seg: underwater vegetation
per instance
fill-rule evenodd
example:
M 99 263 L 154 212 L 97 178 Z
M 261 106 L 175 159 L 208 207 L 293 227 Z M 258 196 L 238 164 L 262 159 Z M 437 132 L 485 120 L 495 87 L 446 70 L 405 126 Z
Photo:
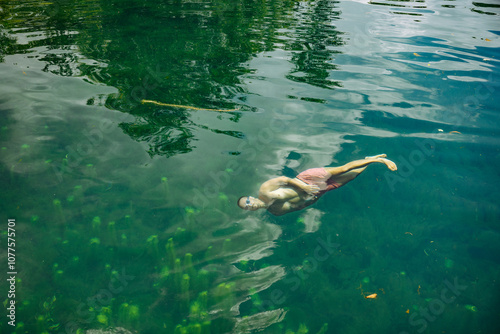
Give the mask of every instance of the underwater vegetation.
M 128 209 L 112 213 L 90 211 L 82 215 L 86 209 L 85 198 L 86 186 L 74 188 L 64 201 L 52 199 L 52 206 L 47 208 L 48 212 L 39 212 L 30 216 L 34 228 L 43 228 L 52 217 L 60 227 L 45 242 L 54 244 L 56 259 L 48 268 L 39 292 L 26 294 L 19 306 L 18 311 L 23 320 L 18 322 L 14 333 L 56 333 L 64 330 L 82 334 L 91 329 L 107 329 L 120 327 L 133 331 L 148 333 L 198 333 L 203 334 L 229 332 L 234 328 L 235 316 L 232 308 L 250 294 L 258 295 L 255 290 L 241 287 L 238 282 L 227 278 L 216 268 L 225 261 L 224 257 L 238 247 L 231 235 L 223 236 L 203 249 L 191 247 L 196 234 L 188 222 L 184 227 L 176 227 L 172 232 L 166 233 L 144 228 L 143 222 L 136 212 Z M 311 333 L 304 324 L 280 324 L 283 326 L 273 326 L 273 333 Z M 268 264 L 242 260 L 233 268 L 244 274 L 267 267 Z M 199 209 L 189 207 L 186 212 L 193 224 L 199 219 Z M 74 201 L 80 201 L 81 210 L 76 210 L 73 206 Z M 326 333 L 327 327 L 326 323 L 318 333 Z M 24 286 L 19 282 L 19 291 L 27 291 Z M 49 297 L 42 291 L 55 291 Z M 217 199 L 224 202 L 228 200 L 222 196 Z M 130 231 L 142 231 L 137 234 Z
M 377 256 L 378 252 L 390 252 L 395 248 L 418 257 L 425 263 L 430 259 L 452 275 L 459 274 L 463 266 L 460 260 L 446 252 L 439 253 L 435 242 L 422 243 L 415 239 L 420 227 L 413 227 L 410 234 L 406 226 L 402 227 L 399 236 L 378 234 L 379 225 L 354 212 L 346 216 L 353 217 L 334 227 L 343 242 L 325 261 L 315 261 L 312 253 L 318 245 L 318 237 L 328 240 L 326 219 L 319 232 L 302 234 L 304 222 L 299 218 L 283 237 L 291 240 L 280 244 L 280 249 L 274 249 L 272 257 L 253 259 L 238 256 L 242 246 L 240 234 L 244 224 L 235 224 L 229 217 L 226 224 L 219 224 L 220 214 L 229 200 L 227 195 L 220 193 L 214 198 L 215 210 L 207 212 L 196 206 L 183 207 L 162 227 L 147 222 L 150 215 L 142 213 L 134 203 L 116 204 L 97 210 L 95 204 L 95 190 L 87 183 L 68 185 L 68 192 L 55 194 L 44 202 L 43 209 L 37 208 L 26 213 L 31 229 L 24 234 L 37 241 L 30 245 L 23 245 L 20 249 L 32 252 L 37 260 L 42 257 L 48 262 L 37 261 L 35 274 L 37 286 L 32 278 L 19 281 L 19 316 L 24 320 L 17 323 L 16 333 L 57 333 L 69 328 L 78 334 L 90 329 L 124 328 L 143 333 L 231 333 L 237 321 L 245 325 L 245 320 L 258 314 L 283 308 L 287 313 L 281 320 L 265 328 L 265 333 L 314 333 L 325 334 L 348 324 L 339 316 L 350 302 L 372 318 L 391 319 L 390 306 L 400 299 L 409 300 L 402 306 L 400 327 L 407 328 L 406 318 L 427 308 L 434 299 L 433 290 L 440 291 L 441 281 L 434 279 L 433 284 L 425 286 L 413 268 L 402 265 L 396 271 L 382 268 L 392 268 L 388 261 L 394 257 Z M 289 275 L 261 291 L 241 279 L 281 264 Z M 485 309 L 473 299 L 465 299 L 454 309 L 450 306 L 442 320 L 463 315 L 474 319 Z M 221 226 L 205 238 L 200 228 L 209 218 Z M 319 317 L 313 321 L 299 316 L 303 304 Z M 158 183 L 165 190 L 159 193 L 159 202 L 169 195 L 166 180 L 158 178 Z M 273 305 L 269 302 L 280 288 L 287 300 Z M 36 239 L 36 235 L 53 223 L 54 227 L 44 240 Z M 377 247 L 359 247 L 359 237 Z M 373 323 L 380 333 L 386 327 L 386 323 Z M 109 201 L 104 192 L 98 197 L 104 204 Z M 35 247 L 50 250 L 39 255 Z M 330 313 L 320 314 L 328 304 Z M 332 242 L 338 237 L 331 232 Z

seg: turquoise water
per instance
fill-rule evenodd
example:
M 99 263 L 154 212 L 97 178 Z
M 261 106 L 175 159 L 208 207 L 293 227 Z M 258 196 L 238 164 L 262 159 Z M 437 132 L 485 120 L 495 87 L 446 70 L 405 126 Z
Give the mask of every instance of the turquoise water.
M 0 272 L 8 276 L 8 219 L 15 219 L 15 298 L 7 297 L 11 284 L 2 278 L 0 292 L 5 308 L 15 299 L 15 325 L 2 313 L 0 333 L 112 333 L 117 328 L 136 333 L 498 333 L 500 328 L 500 174 L 499 59 L 500 7 L 495 0 L 465 1 L 278 1 L 209 0 L 1 1 L 0 6 L 0 139 L 1 229 Z M 383 152 L 400 166 L 393 174 L 382 165 L 373 165 L 347 186 L 326 194 L 312 208 L 278 217 L 262 211 L 244 212 L 234 204 L 241 195 L 256 195 L 261 182 L 280 175 L 292 177 L 307 168 L 338 165 Z

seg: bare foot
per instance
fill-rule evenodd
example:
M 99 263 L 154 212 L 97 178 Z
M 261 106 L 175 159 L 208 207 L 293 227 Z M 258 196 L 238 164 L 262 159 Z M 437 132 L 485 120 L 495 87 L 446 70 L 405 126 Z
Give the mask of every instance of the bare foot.
M 391 171 L 395 171 L 397 170 L 397 166 L 393 161 L 383 158 L 378 158 L 378 162 L 379 161 L 385 164 Z
M 385 158 L 388 156 L 385 154 L 381 154 L 373 156 L 368 156 L 363 159 L 372 159 L 381 158 Z

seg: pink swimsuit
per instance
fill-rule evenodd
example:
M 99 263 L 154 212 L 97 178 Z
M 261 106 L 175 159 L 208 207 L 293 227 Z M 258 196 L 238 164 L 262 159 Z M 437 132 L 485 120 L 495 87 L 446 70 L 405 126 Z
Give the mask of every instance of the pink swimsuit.
M 312 168 L 304 171 L 297 175 L 296 178 L 308 184 L 316 185 L 320 188 L 319 195 L 322 195 L 328 191 L 338 188 L 341 185 L 331 180 L 331 175 L 327 172 L 325 168 Z

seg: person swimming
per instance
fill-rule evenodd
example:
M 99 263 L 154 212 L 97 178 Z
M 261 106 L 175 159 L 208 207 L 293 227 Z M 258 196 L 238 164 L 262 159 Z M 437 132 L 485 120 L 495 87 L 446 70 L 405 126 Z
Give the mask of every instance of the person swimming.
M 258 198 L 250 196 L 243 196 L 238 199 L 237 204 L 241 209 L 253 211 L 260 209 L 266 209 L 271 213 L 277 216 L 283 215 L 290 212 L 300 210 L 313 204 L 324 194 L 329 191 L 343 186 L 354 179 L 365 170 L 367 166 L 373 163 L 383 163 L 392 171 L 396 171 L 397 167 L 395 163 L 390 160 L 386 159 L 386 154 L 380 154 L 375 156 L 367 157 L 364 159 L 352 161 L 342 166 L 336 167 L 311 168 L 304 171 L 299 174 L 293 179 L 283 176 L 271 179 L 263 183 L 259 190 Z

